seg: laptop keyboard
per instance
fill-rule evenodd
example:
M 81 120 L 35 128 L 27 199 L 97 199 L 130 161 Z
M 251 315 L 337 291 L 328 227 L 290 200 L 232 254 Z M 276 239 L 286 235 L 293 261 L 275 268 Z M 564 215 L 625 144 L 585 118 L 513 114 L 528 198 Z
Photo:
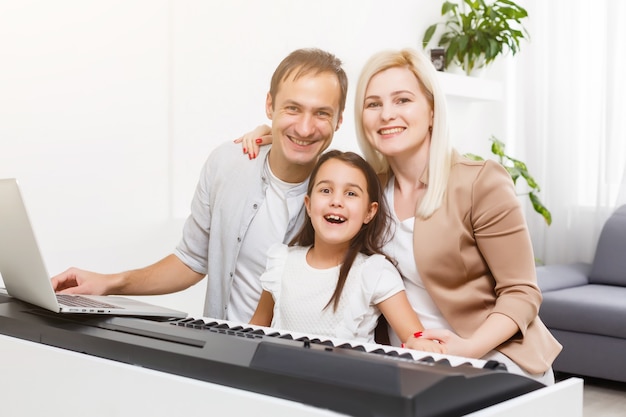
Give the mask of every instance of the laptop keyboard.
M 83 307 L 106 308 L 120 308 L 120 307 L 88 298 L 74 295 L 57 294 L 57 299 L 59 303 L 66 306 L 75 307 Z

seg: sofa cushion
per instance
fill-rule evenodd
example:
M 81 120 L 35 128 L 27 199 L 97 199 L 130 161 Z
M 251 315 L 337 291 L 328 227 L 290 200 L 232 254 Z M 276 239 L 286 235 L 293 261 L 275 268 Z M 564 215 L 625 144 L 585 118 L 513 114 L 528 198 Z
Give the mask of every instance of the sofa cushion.
M 542 292 L 552 291 L 560 289 L 584 285 L 588 284 L 588 275 L 592 264 L 579 262 L 577 263 L 545 265 L 536 267 L 537 281 Z
M 605 284 L 621 286 L 626 286 L 626 204 L 616 210 L 609 218 L 603 227 L 598 243 L 595 256 L 589 276 L 589 282 L 597 284 Z
M 590 284 L 586 285 L 546 292 L 543 295 L 543 301 L 541 305 L 539 314 L 541 319 L 548 328 L 620 338 L 626 338 L 626 287 Z

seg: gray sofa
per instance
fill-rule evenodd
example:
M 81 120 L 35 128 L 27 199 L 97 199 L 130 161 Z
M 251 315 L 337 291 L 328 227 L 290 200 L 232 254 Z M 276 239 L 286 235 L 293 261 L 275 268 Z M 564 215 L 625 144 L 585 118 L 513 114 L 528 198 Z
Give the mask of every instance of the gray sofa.
M 626 205 L 622 205 L 612 214 L 603 227 L 592 263 L 579 263 L 541 266 L 537 268 L 538 282 L 543 294 L 543 302 L 538 315 L 563 346 L 563 350 L 554 363 L 554 370 L 566 373 L 626 382 Z

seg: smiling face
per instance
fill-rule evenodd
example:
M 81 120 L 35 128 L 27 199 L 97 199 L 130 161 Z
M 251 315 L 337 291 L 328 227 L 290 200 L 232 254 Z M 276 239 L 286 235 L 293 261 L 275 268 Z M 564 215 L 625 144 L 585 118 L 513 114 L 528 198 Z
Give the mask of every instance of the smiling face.
M 315 246 L 329 245 L 337 246 L 338 251 L 347 249 L 352 239 L 360 230 L 363 225 L 370 222 L 376 213 L 378 206 L 378 202 L 371 202 L 368 192 L 368 184 L 364 173 L 358 168 L 338 159 L 331 158 L 324 162 L 319 168 L 315 177 L 311 179 L 313 183 L 310 195 L 305 196 L 305 205 L 315 233 Z
M 365 136 L 373 147 L 387 157 L 391 158 L 410 153 L 418 152 L 428 147 L 433 119 L 433 110 L 421 88 L 416 77 L 409 69 L 401 67 L 393 67 L 378 73 L 371 78 L 366 89 L 363 111 L 363 127 Z
M 274 98 L 269 93 L 266 102 L 266 114 L 272 121 L 272 129 L 273 143 L 269 158 L 271 169 L 282 180 L 288 182 L 301 182 L 309 175 L 319 156 L 331 143 L 334 133 L 339 127 L 342 121 L 340 107 L 341 88 L 337 76 L 329 71 L 316 74 L 309 74 L 301 76 L 296 79 L 291 75 L 282 82 Z

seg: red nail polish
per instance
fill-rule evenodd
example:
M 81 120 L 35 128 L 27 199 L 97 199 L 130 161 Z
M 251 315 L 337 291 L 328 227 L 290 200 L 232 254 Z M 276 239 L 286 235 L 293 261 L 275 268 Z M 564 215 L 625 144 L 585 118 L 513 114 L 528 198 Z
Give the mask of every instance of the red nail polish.
M 420 331 L 413 334 L 414 338 L 418 338 L 422 336 L 422 332 Z
M 243 151 L 244 154 L 247 153 L 247 147 L 246 149 L 244 146 Z
M 403 348 L 405 348 L 405 343 L 402 343 L 401 346 Z
M 262 139 L 260 138 L 258 138 L 254 141 L 258 144 L 262 143 Z

